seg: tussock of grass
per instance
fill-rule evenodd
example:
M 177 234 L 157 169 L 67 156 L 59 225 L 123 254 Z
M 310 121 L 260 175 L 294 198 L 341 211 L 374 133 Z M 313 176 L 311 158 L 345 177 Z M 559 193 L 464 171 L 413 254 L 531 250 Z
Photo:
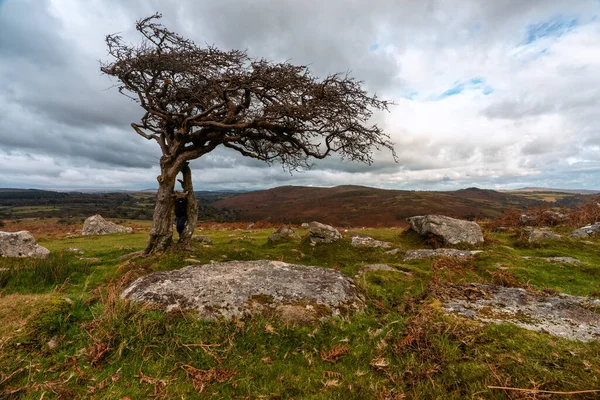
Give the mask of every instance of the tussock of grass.
M 88 261 L 80 260 L 76 256 L 59 253 L 51 255 L 46 259 L 36 260 L 29 259 L 13 260 L 2 260 L 1 265 L 6 265 L 5 270 L 0 270 L 0 290 L 4 290 L 8 292 L 31 293 L 38 293 L 53 289 L 57 291 L 64 290 L 64 285 L 70 284 L 75 284 L 83 279 L 92 272 L 93 267 Z

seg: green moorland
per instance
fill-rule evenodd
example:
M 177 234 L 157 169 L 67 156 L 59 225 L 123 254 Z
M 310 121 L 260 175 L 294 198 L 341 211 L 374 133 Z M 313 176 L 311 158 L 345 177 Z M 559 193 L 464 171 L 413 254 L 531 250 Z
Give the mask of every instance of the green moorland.
M 566 396 L 513 390 L 507 388 L 579 393 L 569 398 L 598 398 L 598 393 L 580 392 L 600 388 L 600 344 L 571 341 L 521 329 L 510 324 L 482 326 L 461 318 L 442 315 L 433 287 L 446 282 L 488 282 L 586 296 L 600 296 L 600 238 L 582 241 L 569 239 L 533 245 L 516 233 L 493 233 L 486 228 L 484 251 L 466 262 L 442 262 L 430 260 L 402 261 L 402 255 L 387 255 L 378 249 L 358 249 L 351 246 L 348 237 L 338 243 L 311 247 L 303 238 L 269 246 L 266 239 L 273 229 L 246 230 L 206 225 L 201 233 L 213 239 L 211 248 L 198 243 L 187 249 L 176 248 L 164 255 L 147 257 L 122 257 L 144 247 L 148 228 L 140 228 L 135 234 L 94 237 L 45 237 L 39 242 L 53 253 L 47 260 L 0 259 L 0 355 L 0 398 L 26 399 L 138 399 L 142 398 L 191 399 L 465 399 L 557 398 Z M 177 269 L 192 263 L 189 258 L 205 264 L 211 261 L 269 259 L 338 269 L 353 278 L 363 264 L 386 263 L 398 269 L 411 272 L 412 276 L 383 271 L 371 272 L 356 280 L 368 303 L 365 311 L 353 316 L 300 325 L 288 324 L 260 316 L 234 321 L 201 321 L 187 311 L 163 312 L 155 306 L 129 303 L 118 298 L 123 286 L 135 278 L 154 271 Z M 401 229 L 362 229 L 362 233 L 406 249 L 428 247 L 417 235 Z M 582 261 L 581 265 L 571 266 L 522 256 L 572 256 Z M 68 247 L 84 250 L 83 256 L 67 251 Z

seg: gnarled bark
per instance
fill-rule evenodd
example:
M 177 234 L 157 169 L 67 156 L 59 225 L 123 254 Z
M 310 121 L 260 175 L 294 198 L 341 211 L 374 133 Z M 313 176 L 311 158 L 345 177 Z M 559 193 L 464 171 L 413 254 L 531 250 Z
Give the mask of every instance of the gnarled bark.
M 179 243 L 185 244 L 189 243 L 193 234 L 197 220 L 198 212 L 198 207 L 194 192 L 192 180 L 191 170 L 188 163 L 185 163 L 182 169 L 183 178 L 181 182 L 184 193 L 187 193 L 187 219 L 184 230 L 179 239 Z
M 172 244 L 173 230 L 174 204 L 172 196 L 176 179 L 176 175 L 163 173 L 159 178 L 159 186 L 157 194 L 157 198 L 153 216 L 153 220 L 147 244 L 144 253 L 149 254 L 163 251 Z

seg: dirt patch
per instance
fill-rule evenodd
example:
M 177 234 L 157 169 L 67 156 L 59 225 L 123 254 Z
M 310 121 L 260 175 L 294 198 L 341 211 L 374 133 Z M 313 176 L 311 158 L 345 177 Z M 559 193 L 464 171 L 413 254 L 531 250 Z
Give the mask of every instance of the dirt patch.
M 512 323 L 523 328 L 573 340 L 585 341 L 600 340 L 600 314 L 596 311 L 600 309 L 600 299 L 572 296 L 563 294 L 553 295 L 529 292 L 521 288 L 510 288 L 488 284 L 471 284 L 467 285 L 449 285 L 441 287 L 438 295 L 442 301 L 442 306 L 445 312 L 451 314 L 457 314 L 487 323 Z

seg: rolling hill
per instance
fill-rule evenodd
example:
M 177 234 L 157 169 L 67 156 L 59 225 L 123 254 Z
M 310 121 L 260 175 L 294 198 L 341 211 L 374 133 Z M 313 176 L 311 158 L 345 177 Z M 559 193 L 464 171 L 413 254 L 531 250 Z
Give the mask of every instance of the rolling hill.
M 388 190 L 359 186 L 341 186 L 330 188 L 286 186 L 266 190 L 247 193 L 230 197 L 213 203 L 214 207 L 238 210 L 238 219 L 245 221 L 261 221 L 299 223 L 315 220 L 340 226 L 406 226 L 405 218 L 416 215 L 437 213 L 459 218 L 471 219 L 496 217 L 508 209 L 514 207 L 524 209 L 530 206 L 541 204 L 541 201 L 521 196 L 474 188 L 448 192 L 428 192 L 393 190 Z

